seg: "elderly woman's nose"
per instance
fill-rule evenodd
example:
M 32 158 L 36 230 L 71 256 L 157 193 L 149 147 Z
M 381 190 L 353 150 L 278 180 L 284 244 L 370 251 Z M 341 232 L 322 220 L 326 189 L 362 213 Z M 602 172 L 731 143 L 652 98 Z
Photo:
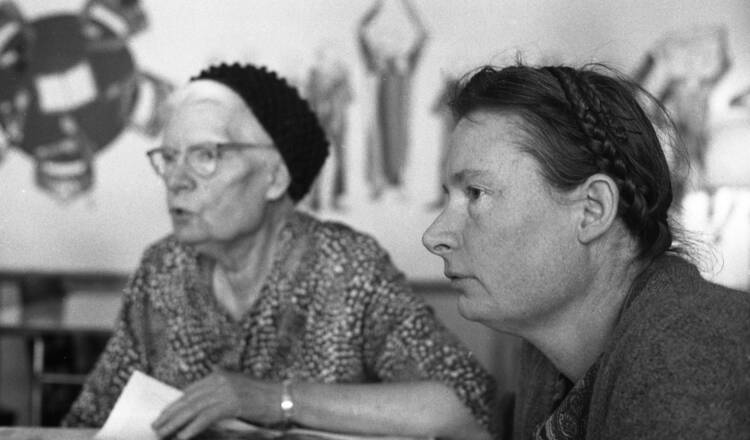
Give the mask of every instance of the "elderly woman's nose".
M 441 256 L 456 248 L 458 244 L 457 236 L 455 232 L 456 228 L 455 221 L 451 220 L 450 215 L 444 210 L 426 230 L 423 235 L 422 240 L 423 245 L 431 252 L 436 255 Z
M 164 174 L 164 179 L 168 190 L 172 192 L 179 192 L 191 189 L 195 184 L 195 180 L 190 174 L 187 168 L 187 164 L 182 160 Z

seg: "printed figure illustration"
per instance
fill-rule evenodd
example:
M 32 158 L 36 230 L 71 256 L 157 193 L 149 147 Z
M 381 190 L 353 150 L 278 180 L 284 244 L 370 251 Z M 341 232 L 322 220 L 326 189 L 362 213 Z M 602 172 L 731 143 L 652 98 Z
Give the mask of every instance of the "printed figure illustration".
M 332 49 L 325 46 L 318 51 L 316 61 L 309 73 L 305 88 L 308 100 L 318 117 L 330 143 L 330 152 L 328 161 L 317 181 L 311 190 L 307 200 L 312 210 L 319 210 L 325 207 L 336 210 L 342 209 L 342 198 L 346 191 L 346 153 L 347 111 L 352 99 L 352 92 L 349 79 L 349 73 L 343 62 L 333 54 Z
M 398 188 L 402 186 L 409 143 L 409 111 L 412 76 L 428 36 L 425 28 L 414 8 L 408 0 L 403 0 L 399 3 L 404 9 L 415 34 L 406 48 L 398 46 L 403 36 L 386 35 L 370 32 L 383 7 L 383 0 L 377 0 L 364 16 L 359 24 L 358 35 L 360 50 L 369 73 L 375 76 L 377 84 L 375 118 L 369 130 L 366 148 L 367 160 L 365 174 L 371 195 L 375 199 L 379 197 L 386 186 Z
M 671 165 L 675 171 L 674 182 L 675 206 L 679 203 L 687 189 L 699 190 L 704 189 L 705 155 L 708 137 L 709 99 L 716 85 L 730 67 L 730 58 L 728 53 L 726 28 L 718 27 L 693 29 L 683 32 L 669 35 L 661 41 L 650 51 L 634 76 L 643 87 L 659 99 L 665 106 L 674 122 L 680 142 L 684 145 L 690 163 L 689 182 L 686 176 L 686 167 L 682 167 L 677 162 L 679 158 L 671 155 L 673 161 Z
M 126 40 L 146 27 L 145 15 L 138 2 L 133 0 L 89 0 L 78 13 L 54 13 L 28 22 L 13 1 L 0 2 L 0 133 L 9 147 L 16 148 L 27 154 L 36 164 L 35 178 L 38 186 L 59 200 L 68 201 L 86 192 L 92 187 L 94 179 L 93 159 L 96 153 L 107 146 L 126 128 L 132 126 L 148 134 L 154 132 L 158 114 L 157 105 L 169 88 L 168 82 L 138 71 Z M 149 109 L 142 109 L 138 123 L 133 125 L 134 109 L 140 105 L 148 88 L 153 99 Z
M 737 108 L 743 108 L 750 112 L 750 87 L 749 87 L 734 95 L 730 101 L 730 106 Z
M 28 56 L 28 45 L 32 38 L 30 29 L 17 6 L 11 2 L 0 2 L 0 121 L 4 122 L 0 131 L 0 161 L 4 158 L 6 151 L 21 139 L 25 117 L 25 111 L 28 106 L 29 94 L 25 90 L 21 90 L 22 84 L 20 72 L 27 68 Z

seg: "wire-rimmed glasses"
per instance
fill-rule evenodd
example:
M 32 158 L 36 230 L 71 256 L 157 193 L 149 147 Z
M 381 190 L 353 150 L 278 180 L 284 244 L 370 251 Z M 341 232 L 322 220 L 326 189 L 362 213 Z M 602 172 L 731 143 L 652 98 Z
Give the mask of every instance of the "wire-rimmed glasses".
M 203 177 L 211 177 L 217 170 L 222 151 L 226 149 L 252 147 L 259 147 L 264 146 L 259 144 L 235 142 L 206 142 L 189 146 L 185 150 L 185 161 L 189 168 L 197 175 Z M 157 147 L 146 152 L 152 166 L 156 173 L 163 178 L 163 177 L 172 172 L 179 162 L 181 153 L 179 149 L 168 147 Z

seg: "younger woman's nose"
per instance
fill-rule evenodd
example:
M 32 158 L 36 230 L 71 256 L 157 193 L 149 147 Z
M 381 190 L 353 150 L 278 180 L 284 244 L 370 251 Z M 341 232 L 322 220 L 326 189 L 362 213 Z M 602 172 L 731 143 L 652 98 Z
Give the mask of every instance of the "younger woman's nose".
M 439 256 L 444 255 L 455 249 L 458 243 L 456 235 L 452 226 L 449 214 L 444 210 L 426 230 L 423 235 L 422 240 L 423 245 L 432 253 Z

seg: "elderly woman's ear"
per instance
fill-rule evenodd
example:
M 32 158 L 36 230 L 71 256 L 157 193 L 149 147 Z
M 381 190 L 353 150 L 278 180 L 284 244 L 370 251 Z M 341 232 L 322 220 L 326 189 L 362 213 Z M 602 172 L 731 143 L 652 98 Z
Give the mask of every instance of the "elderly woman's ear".
M 604 174 L 593 174 L 576 191 L 581 195 L 581 219 L 578 225 L 578 239 L 583 244 L 589 244 L 609 231 L 617 217 L 619 198 L 619 193 L 617 185 L 612 178 Z
M 266 193 L 266 199 L 272 201 L 282 198 L 286 193 L 291 181 L 290 173 L 285 163 L 280 154 L 276 153 L 268 163 L 269 169 L 269 184 Z

